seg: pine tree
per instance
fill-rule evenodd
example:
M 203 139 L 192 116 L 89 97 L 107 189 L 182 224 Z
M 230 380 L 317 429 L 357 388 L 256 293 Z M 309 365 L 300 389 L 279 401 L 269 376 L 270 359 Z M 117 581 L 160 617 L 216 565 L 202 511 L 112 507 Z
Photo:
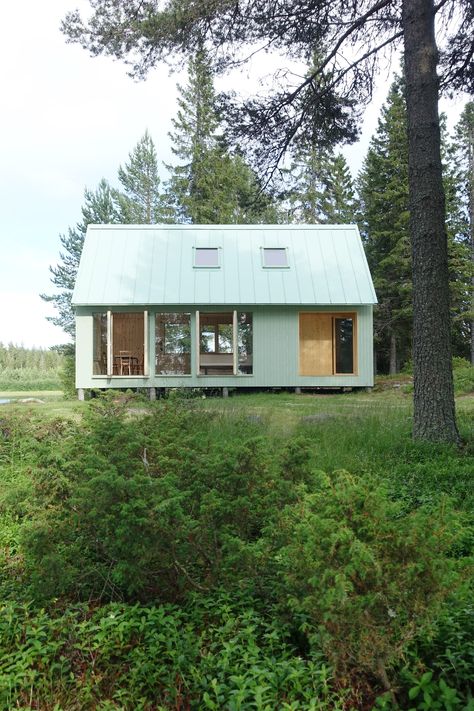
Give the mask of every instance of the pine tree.
M 126 224 L 153 224 L 166 221 L 168 215 L 165 208 L 163 197 L 160 191 L 160 179 L 158 173 L 158 161 L 154 142 L 147 131 L 130 153 L 128 163 L 119 167 L 118 176 L 122 187 L 121 191 L 113 191 L 118 206 L 120 217 L 120 222 Z
M 41 298 L 45 301 L 53 304 L 59 315 L 47 319 L 61 328 L 70 336 L 74 338 L 75 334 L 75 318 L 71 303 L 71 299 L 88 224 L 101 224 L 114 223 L 118 221 L 118 217 L 112 189 L 106 180 L 102 178 L 95 192 L 86 188 L 84 192 L 84 204 L 81 210 L 83 219 L 73 228 L 69 228 L 67 234 L 59 236 L 63 250 L 59 253 L 60 260 L 58 264 L 50 267 L 52 284 L 58 289 L 57 293 L 50 295 L 42 294 Z

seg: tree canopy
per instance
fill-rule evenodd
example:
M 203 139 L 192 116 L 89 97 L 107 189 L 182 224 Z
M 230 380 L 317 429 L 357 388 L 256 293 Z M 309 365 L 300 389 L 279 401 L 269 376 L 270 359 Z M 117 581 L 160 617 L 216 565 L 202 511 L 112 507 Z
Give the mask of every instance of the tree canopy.
M 142 78 L 158 63 L 192 55 L 204 43 L 213 50 L 211 54 L 216 71 L 224 71 L 242 64 L 256 52 L 270 50 L 275 53 L 275 66 L 281 65 L 272 78 L 272 90 L 267 94 L 240 103 L 230 94 L 224 97 L 228 109 L 233 118 L 229 123 L 235 135 L 246 137 L 260 163 L 273 166 L 293 140 L 298 140 L 316 131 L 321 144 L 355 139 L 361 108 L 371 99 L 375 75 L 392 49 L 400 49 L 403 43 L 404 29 L 403 9 L 411 3 L 397 0 L 331 0 L 199 0 L 168 0 L 164 3 L 154 0 L 144 3 L 139 0 L 94 0 L 92 16 L 85 20 L 78 11 L 68 13 L 62 26 L 69 41 L 79 43 L 94 55 L 105 54 L 126 61 L 133 76 Z M 433 9 L 436 19 L 441 89 L 447 91 L 474 90 L 473 34 L 474 22 L 474 5 L 468 0 L 440 0 Z M 288 65 L 290 59 L 313 64 L 311 72 L 302 72 Z

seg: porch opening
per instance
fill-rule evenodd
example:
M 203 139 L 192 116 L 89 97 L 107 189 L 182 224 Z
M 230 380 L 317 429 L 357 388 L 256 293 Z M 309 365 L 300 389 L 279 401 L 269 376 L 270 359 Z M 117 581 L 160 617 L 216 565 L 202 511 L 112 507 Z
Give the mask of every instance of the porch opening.
M 118 376 L 144 376 L 147 372 L 147 312 L 130 313 L 126 312 L 108 312 L 93 315 L 93 373 L 97 375 Z
M 197 371 L 199 375 L 253 375 L 253 326 L 251 313 L 233 311 L 231 312 L 217 312 L 209 313 L 197 312 L 196 317 L 198 341 L 199 345 Z

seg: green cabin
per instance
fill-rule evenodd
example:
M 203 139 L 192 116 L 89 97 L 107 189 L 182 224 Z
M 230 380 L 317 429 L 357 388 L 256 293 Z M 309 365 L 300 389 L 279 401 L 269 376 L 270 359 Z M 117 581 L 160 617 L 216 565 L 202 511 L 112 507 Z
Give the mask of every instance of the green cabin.
M 312 388 L 369 387 L 373 385 L 373 337 L 372 314 L 376 296 L 358 230 L 355 225 L 89 225 L 72 298 L 76 313 L 76 385 L 80 398 L 88 388 L 147 388 L 153 398 L 157 389 L 182 387 L 227 388 Z

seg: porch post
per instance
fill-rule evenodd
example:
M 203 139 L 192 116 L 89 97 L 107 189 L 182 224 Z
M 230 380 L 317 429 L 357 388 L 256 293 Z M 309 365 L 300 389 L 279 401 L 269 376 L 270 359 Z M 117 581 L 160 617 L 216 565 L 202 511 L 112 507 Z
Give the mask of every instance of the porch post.
M 235 377 L 238 373 L 238 336 L 237 331 L 238 327 L 237 316 L 237 311 L 233 309 L 233 343 L 232 347 L 233 351 L 233 374 Z
M 113 318 L 112 313 L 109 309 L 107 312 L 107 376 L 111 377 L 113 373 L 113 345 L 112 341 L 113 335 Z

